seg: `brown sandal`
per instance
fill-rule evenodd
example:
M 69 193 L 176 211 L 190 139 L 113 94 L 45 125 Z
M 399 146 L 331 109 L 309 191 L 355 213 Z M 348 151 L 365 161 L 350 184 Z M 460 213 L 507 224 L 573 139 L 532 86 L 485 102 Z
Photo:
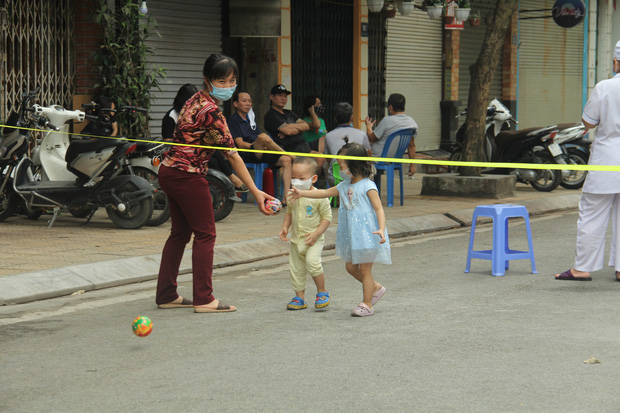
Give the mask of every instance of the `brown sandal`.
M 175 300 L 172 302 L 165 304 L 158 305 L 159 308 L 162 309 L 184 308 L 192 307 L 193 305 L 193 301 L 184 297 L 181 297 L 182 301 L 178 303 L 174 302 Z
M 229 312 L 233 312 L 237 310 L 237 309 L 231 306 L 220 301 L 219 300 L 217 308 L 198 307 L 194 307 L 194 312 L 199 313 L 212 313 Z

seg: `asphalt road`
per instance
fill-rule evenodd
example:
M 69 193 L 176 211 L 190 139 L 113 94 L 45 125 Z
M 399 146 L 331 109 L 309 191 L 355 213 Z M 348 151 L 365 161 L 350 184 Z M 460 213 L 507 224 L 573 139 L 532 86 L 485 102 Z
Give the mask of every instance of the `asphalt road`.
M 361 298 L 361 285 L 345 273 L 343 263 L 333 255 L 325 254 L 326 281 L 333 303 L 327 311 L 286 311 L 285 306 L 292 296 L 285 259 L 278 259 L 216 271 L 216 296 L 240 308 L 235 314 L 194 314 L 191 309 L 159 310 L 154 306 L 154 282 L 150 282 L 27 304 L 0 308 L 0 411 L 15 412 L 232 411 L 440 411 L 471 412 L 522 411 L 618 411 L 620 403 L 616 385 L 620 380 L 619 328 L 617 306 L 620 288 L 609 268 L 596 273 L 592 282 L 562 282 L 553 280 L 553 274 L 572 266 L 576 213 L 532 219 L 538 274 L 530 274 L 529 261 L 513 261 L 505 277 L 492 277 L 490 261 L 473 260 L 471 274 L 463 274 L 469 230 L 453 230 L 394 241 L 392 266 L 375 266 L 374 277 L 388 288 L 373 317 L 353 318 L 349 314 Z M 154 320 L 153 334 L 140 339 L 131 333 L 131 321 L 140 314 Z M 524 224 L 518 222 L 511 226 L 511 248 L 525 248 Z M 476 248 L 490 246 L 490 227 L 479 227 Z M 192 296 L 188 275 L 181 277 L 180 293 Z M 591 356 L 601 364 L 584 364 Z M 309 280 L 308 297 L 315 293 Z

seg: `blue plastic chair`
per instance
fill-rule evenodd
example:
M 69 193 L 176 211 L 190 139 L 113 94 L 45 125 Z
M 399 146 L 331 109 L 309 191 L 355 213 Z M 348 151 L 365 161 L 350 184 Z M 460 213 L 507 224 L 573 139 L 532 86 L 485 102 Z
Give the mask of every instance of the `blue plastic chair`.
M 381 193 L 381 177 L 378 171 L 385 171 L 387 184 L 387 207 L 393 207 L 394 189 L 394 178 L 395 170 L 399 170 L 400 180 L 400 205 L 402 206 L 404 201 L 403 178 L 403 163 L 382 162 L 378 162 L 374 165 L 378 172 L 375 178 L 375 182 L 380 196 Z M 397 140 L 397 147 L 395 155 L 391 158 L 403 158 L 404 154 L 407 149 L 415 131 L 415 128 L 408 128 L 399 130 L 394 132 L 387 137 L 382 153 L 379 157 L 387 158 L 394 140 Z
M 488 205 L 477 206 L 473 213 L 469 247 L 468 252 L 465 273 L 469 272 L 472 258 L 484 259 L 492 261 L 492 274 L 495 276 L 503 276 L 509 268 L 509 260 L 522 259 L 530 259 L 532 273 L 537 274 L 534 256 L 529 214 L 525 206 L 504 204 Z M 521 217 L 525 219 L 526 228 L 529 246 L 529 251 L 523 251 L 513 250 L 509 249 L 508 220 L 513 217 Z M 476 222 L 479 216 L 491 217 L 493 220 L 493 237 L 492 250 L 483 250 L 473 251 Z
M 335 186 L 342 182 L 342 179 L 340 175 L 340 168 L 338 163 L 334 162 L 332 165 L 332 170 L 335 183 Z M 332 207 L 338 207 L 339 205 L 339 198 L 340 197 L 336 196 L 330 198 L 330 203 Z M 329 188 L 329 181 L 327 181 L 327 188 Z

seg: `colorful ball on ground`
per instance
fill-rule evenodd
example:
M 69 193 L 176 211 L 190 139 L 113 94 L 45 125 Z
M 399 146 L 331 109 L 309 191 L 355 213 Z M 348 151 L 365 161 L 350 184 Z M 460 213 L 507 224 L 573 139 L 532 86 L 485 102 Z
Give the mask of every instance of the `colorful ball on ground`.
M 153 324 L 151 320 L 147 317 L 139 316 L 133 321 L 132 325 L 132 329 L 135 335 L 141 337 L 145 337 L 149 335 L 152 331 Z
M 270 199 L 265 201 L 265 208 L 269 211 L 274 215 L 277 215 L 282 209 L 282 205 L 281 201 L 276 198 L 272 199 Z

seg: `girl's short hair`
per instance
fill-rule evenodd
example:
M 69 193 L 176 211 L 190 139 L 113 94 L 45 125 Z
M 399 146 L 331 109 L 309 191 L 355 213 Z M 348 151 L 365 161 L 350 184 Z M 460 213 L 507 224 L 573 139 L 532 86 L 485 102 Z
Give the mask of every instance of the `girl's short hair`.
M 212 54 L 207 58 L 203 67 L 203 76 L 209 80 L 220 79 L 229 76 L 232 72 L 235 77 L 239 78 L 239 69 L 234 59 L 230 57 L 220 54 Z
M 198 90 L 196 86 L 190 83 L 185 84 L 179 89 L 173 102 L 173 107 L 176 112 L 179 113 L 188 99 L 198 92 Z
M 346 162 L 352 175 L 360 175 L 366 178 L 373 179 L 376 171 L 372 161 L 354 160 L 345 159 Z M 367 150 L 362 145 L 355 143 L 348 143 L 348 137 L 344 137 L 345 145 L 338 151 L 338 155 L 361 157 L 368 157 Z

